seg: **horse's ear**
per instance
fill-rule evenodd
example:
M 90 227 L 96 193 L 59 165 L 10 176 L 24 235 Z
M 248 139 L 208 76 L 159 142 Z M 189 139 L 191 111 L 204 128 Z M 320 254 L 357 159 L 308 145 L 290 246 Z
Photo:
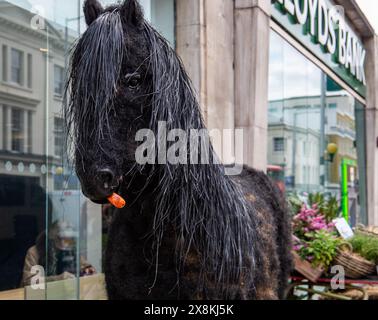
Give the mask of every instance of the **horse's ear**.
M 84 4 L 83 9 L 85 17 L 86 22 L 88 26 L 92 24 L 103 12 L 104 10 L 101 4 L 96 0 L 86 0 Z
M 138 27 L 142 25 L 143 17 L 143 10 L 137 0 L 125 0 L 122 6 L 121 7 L 121 13 L 122 17 L 126 20 L 126 22 Z

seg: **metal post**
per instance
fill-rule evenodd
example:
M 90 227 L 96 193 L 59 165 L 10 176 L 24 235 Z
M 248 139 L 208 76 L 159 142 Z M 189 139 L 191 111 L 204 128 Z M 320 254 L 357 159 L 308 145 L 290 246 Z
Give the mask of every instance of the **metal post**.
M 320 130 L 320 176 L 321 184 L 323 187 L 325 192 L 327 180 L 326 167 L 325 155 L 324 153 L 326 149 L 326 136 L 325 138 L 326 133 L 325 118 L 326 102 L 327 78 L 326 74 L 322 71 L 321 78 L 321 95 L 320 118 L 321 123 Z
M 78 18 L 78 35 L 80 38 L 81 32 L 81 9 L 82 11 L 81 4 L 81 0 L 78 0 L 78 10 L 77 14 Z
M 341 196 L 342 208 L 343 216 L 349 223 L 349 199 L 348 178 L 348 165 L 345 159 L 342 160 L 341 169 Z
M 296 163 L 297 145 L 297 120 L 298 114 L 296 110 L 294 110 L 293 129 L 293 139 L 292 158 L 292 167 L 293 185 L 293 189 L 296 190 L 296 183 L 297 179 L 296 174 Z
M 45 176 L 46 182 L 45 181 L 46 189 L 45 209 L 46 231 L 47 236 L 49 233 L 50 228 L 49 213 L 50 210 L 49 205 L 49 154 L 49 118 L 50 120 L 49 113 L 49 80 L 50 82 L 49 73 L 49 52 L 50 48 L 49 29 L 46 23 L 46 50 L 45 54 L 46 60 L 45 70 L 46 74 L 45 73 L 46 78 L 45 89 L 45 114 L 46 112 L 45 121 L 45 156 L 46 172 Z M 50 244 L 46 235 L 45 248 L 46 248 L 46 254 L 45 258 L 46 264 L 45 272 L 47 272 L 49 263 L 51 263 L 48 258 L 48 254 Z M 45 281 L 45 300 L 48 300 L 48 295 L 47 284 Z

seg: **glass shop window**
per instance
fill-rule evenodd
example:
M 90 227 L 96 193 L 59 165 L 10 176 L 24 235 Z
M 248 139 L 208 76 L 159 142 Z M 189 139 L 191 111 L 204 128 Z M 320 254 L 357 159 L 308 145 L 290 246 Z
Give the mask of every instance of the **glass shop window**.
M 274 144 L 269 147 L 268 162 L 270 166 L 281 166 L 284 171 L 285 190 L 289 194 L 293 193 L 303 195 L 320 192 L 330 196 L 334 196 L 340 202 L 343 197 L 348 197 L 349 207 L 341 209 L 349 214 L 351 224 L 366 221 L 366 190 L 365 107 L 343 88 L 275 32 L 271 30 L 270 43 L 268 125 L 269 142 Z M 348 175 L 342 175 L 343 166 L 347 167 Z M 287 141 L 286 147 L 282 147 L 281 141 Z
M 72 156 L 65 143 L 63 120 L 61 116 L 65 74 L 69 59 L 69 52 L 78 37 L 86 28 L 82 10 L 83 0 L 49 1 L 42 1 L 42 7 L 33 4 L 39 1 L 9 0 L 0 2 L 0 79 L 0 133 L 0 299 L 48 300 L 53 299 L 106 299 L 103 264 L 103 258 L 111 214 L 111 209 L 89 202 L 82 194 L 80 184 L 74 170 Z M 141 0 L 147 19 L 174 45 L 174 0 Z M 114 4 L 118 0 L 100 0 L 104 6 Z M 38 19 L 38 12 L 43 12 L 43 16 Z M 29 28 L 25 37 L 25 26 Z

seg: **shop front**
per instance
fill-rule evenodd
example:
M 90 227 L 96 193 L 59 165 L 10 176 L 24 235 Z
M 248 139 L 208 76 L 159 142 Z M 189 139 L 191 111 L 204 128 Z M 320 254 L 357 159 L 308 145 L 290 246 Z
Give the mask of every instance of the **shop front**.
M 272 5 L 272 17 L 270 37 L 268 123 L 268 165 L 280 166 L 284 172 L 285 188 L 288 193 L 306 194 L 319 193 L 335 197 L 342 206 L 343 215 L 354 225 L 358 223 L 367 223 L 366 192 L 366 82 L 365 69 L 366 49 L 348 21 L 343 7 L 327 1 L 320 1 L 314 8 L 312 2 L 304 1 L 274 1 Z
M 376 96 L 377 92 L 376 61 L 377 36 L 355 1 L 317 1 L 297 0 L 257 1 L 236 0 L 204 2 L 192 1 L 190 7 L 185 1 L 176 1 L 177 29 L 177 50 L 182 57 L 199 95 L 207 123 L 210 128 L 244 130 L 243 157 L 245 164 L 267 172 L 287 194 L 305 195 L 318 192 L 328 197 L 336 198 L 344 215 L 353 225 L 357 223 L 371 224 L 378 223 L 377 201 L 375 196 L 378 184 L 375 166 L 377 155 Z M 186 12 L 195 12 L 190 19 L 186 16 Z
M 235 65 L 234 90 L 235 96 L 235 128 L 248 129 L 245 162 L 249 165 L 266 171 L 288 195 L 296 194 L 303 198 L 314 193 L 320 193 L 327 197 L 332 197 L 340 203 L 340 210 L 352 225 L 378 223 L 375 199 L 377 183 L 375 176 L 376 142 L 376 85 L 375 75 L 377 36 L 355 1 L 282 1 L 261 2 L 235 1 L 234 59 Z M 261 154 L 268 155 L 264 159 Z
M 285 194 L 304 196 L 311 193 L 319 192 L 336 198 L 344 215 L 351 223 L 378 224 L 378 174 L 377 170 L 378 152 L 376 141 L 378 134 L 378 82 L 378 42 L 374 32 L 354 1 L 240 0 L 140 0 L 147 18 L 165 36 L 181 57 L 201 103 L 204 119 L 210 129 L 243 129 L 243 160 L 246 165 L 268 172 Z M 0 299 L 106 299 L 103 269 L 103 255 L 113 208 L 92 203 L 83 196 L 64 144 L 62 114 L 64 79 L 70 47 L 85 29 L 82 7 L 83 0 L 56 1 L 45 6 L 33 6 L 26 0 L 0 1 Z M 113 0 L 103 0 L 103 4 L 117 2 Z

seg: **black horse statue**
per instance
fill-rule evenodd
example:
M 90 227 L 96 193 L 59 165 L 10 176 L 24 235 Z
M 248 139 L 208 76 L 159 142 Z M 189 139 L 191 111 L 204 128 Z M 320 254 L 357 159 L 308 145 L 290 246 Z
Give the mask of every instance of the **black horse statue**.
M 65 114 L 67 131 L 75 158 L 75 167 L 85 195 L 95 203 L 104 204 L 110 195 L 116 192 L 127 200 L 127 207 L 116 211 L 111 225 L 106 253 L 105 270 L 108 299 L 277 299 L 284 298 L 291 266 L 290 243 L 290 226 L 286 204 L 280 192 L 264 173 L 245 167 L 239 176 L 225 175 L 226 168 L 216 160 L 214 149 L 210 146 L 208 156 L 213 160 L 206 164 L 193 163 L 177 164 L 149 161 L 143 164 L 136 161 L 136 152 L 141 144 L 135 136 L 142 128 L 157 133 L 161 122 L 165 122 L 167 131 L 179 129 L 189 134 L 192 129 L 205 130 L 198 101 L 182 62 L 168 43 L 144 18 L 142 8 L 136 0 L 127 0 L 122 3 L 103 8 L 97 0 L 86 0 L 83 8 L 88 28 L 73 47 L 67 86 Z M 194 156 L 189 149 L 188 159 Z

